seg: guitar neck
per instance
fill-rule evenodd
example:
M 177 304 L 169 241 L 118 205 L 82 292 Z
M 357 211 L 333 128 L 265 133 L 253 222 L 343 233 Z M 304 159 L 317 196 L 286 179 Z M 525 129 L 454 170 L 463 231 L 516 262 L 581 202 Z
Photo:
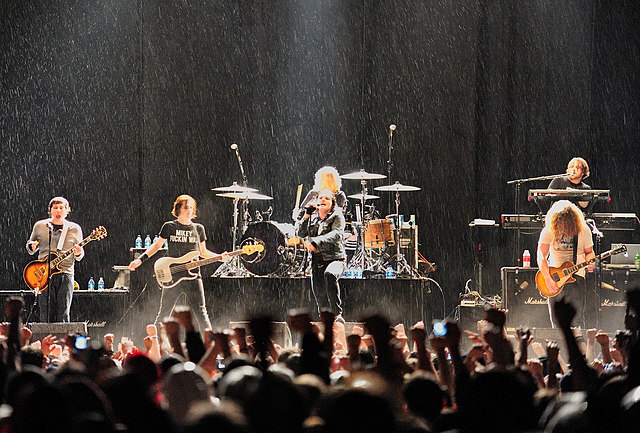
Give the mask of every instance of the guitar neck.
M 203 259 L 187 263 L 183 266 L 188 270 L 219 261 L 222 259 L 222 254 L 212 257 Z M 226 254 L 229 256 L 236 256 L 242 254 L 244 250 L 240 249 L 242 250 L 237 250 Z
M 615 253 L 614 250 L 610 250 L 581 263 L 568 268 L 567 269 L 568 274 L 572 274 L 585 267 L 592 263 L 595 263 L 607 258 Z
M 72 254 L 73 250 L 75 246 L 73 247 L 60 253 L 51 263 L 50 266 L 54 268 L 56 267 L 63 261 Z M 91 236 L 89 236 L 81 241 L 80 243 L 76 245 L 77 246 L 83 247 L 84 246 L 93 240 Z

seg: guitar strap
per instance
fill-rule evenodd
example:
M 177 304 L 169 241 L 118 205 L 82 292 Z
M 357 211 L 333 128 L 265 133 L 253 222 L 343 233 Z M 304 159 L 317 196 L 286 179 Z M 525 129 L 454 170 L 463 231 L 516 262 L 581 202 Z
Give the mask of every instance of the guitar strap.
M 64 220 L 63 224 L 63 228 L 56 248 L 57 250 L 58 251 L 63 250 L 65 239 L 69 229 L 70 225 L 69 221 Z
M 577 264 L 577 254 L 578 240 L 578 236 L 574 236 L 573 241 L 573 263 L 576 264 Z

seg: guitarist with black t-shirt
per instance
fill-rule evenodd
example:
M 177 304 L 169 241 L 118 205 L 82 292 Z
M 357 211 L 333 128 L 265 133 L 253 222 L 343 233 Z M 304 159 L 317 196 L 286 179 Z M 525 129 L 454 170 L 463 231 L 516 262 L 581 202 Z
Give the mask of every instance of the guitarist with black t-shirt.
M 171 221 L 165 222 L 162 227 L 157 240 L 141 255 L 130 263 L 129 267 L 132 271 L 136 269 L 145 261 L 161 249 L 164 243 L 168 243 L 168 256 L 176 258 L 181 257 L 190 252 L 198 250 L 200 257 L 213 257 L 218 256 L 206 248 L 206 233 L 203 225 L 192 221 L 196 218 L 196 202 L 190 195 L 180 195 L 174 202 L 171 214 L 178 219 Z M 203 283 L 199 272 L 197 278 L 182 281 L 174 287 L 163 289 L 161 293 L 160 307 L 155 322 L 161 322 L 165 317 L 170 315 L 180 296 L 184 294 L 188 303 L 192 308 L 193 314 L 202 330 L 212 327 L 207 311 Z

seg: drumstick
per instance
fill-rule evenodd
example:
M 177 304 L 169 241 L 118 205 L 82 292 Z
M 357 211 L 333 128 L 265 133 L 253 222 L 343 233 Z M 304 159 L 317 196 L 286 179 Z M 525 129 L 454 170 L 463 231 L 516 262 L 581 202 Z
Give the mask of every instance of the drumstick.
M 295 209 L 298 209 L 300 205 L 301 196 L 302 192 L 303 184 L 299 184 L 297 187 L 296 198 Z

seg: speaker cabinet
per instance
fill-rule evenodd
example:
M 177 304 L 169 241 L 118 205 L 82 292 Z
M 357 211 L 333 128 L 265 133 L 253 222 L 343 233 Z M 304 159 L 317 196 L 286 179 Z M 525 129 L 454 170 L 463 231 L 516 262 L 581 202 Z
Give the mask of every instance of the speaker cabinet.
M 548 310 L 547 299 L 538 292 L 535 282 L 535 275 L 538 268 L 506 267 L 502 267 L 501 271 L 502 289 L 503 307 L 508 309 L 507 322 L 507 328 L 515 328 L 521 325 L 525 325 L 531 328 L 551 328 L 551 323 Z
M 49 323 L 34 323 L 27 324 L 33 334 L 31 340 L 32 342 L 41 340 L 48 335 L 52 335 L 62 339 L 68 334 L 76 334 L 87 335 L 87 326 L 86 322 L 75 322 L 63 323 L 59 322 Z
M 615 333 L 615 330 L 624 329 L 624 317 L 626 306 L 626 292 L 632 288 L 636 288 L 640 287 L 640 272 L 632 268 L 627 269 L 603 269 L 601 272 L 601 285 L 596 280 L 596 274 L 587 274 L 587 285 L 588 289 L 593 288 L 598 320 L 597 327 L 607 333 Z

